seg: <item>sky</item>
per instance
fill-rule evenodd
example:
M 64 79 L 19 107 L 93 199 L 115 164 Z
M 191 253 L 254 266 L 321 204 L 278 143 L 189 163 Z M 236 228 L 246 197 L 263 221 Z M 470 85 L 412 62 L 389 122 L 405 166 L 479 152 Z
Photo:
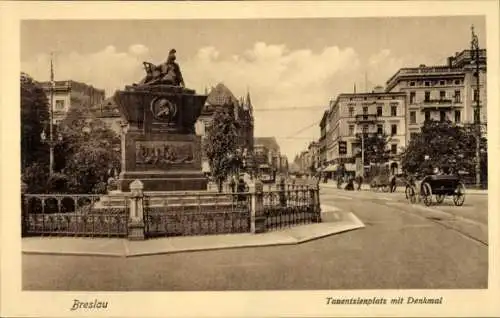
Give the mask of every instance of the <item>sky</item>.
M 250 93 L 254 108 L 255 136 L 275 136 L 284 154 L 291 160 L 312 141 L 320 136 L 319 122 L 331 99 L 339 94 L 352 92 L 355 84 L 357 92 L 370 91 L 377 85 L 381 85 L 401 67 L 444 64 L 448 56 L 470 47 L 471 25 L 475 27 L 482 48 L 485 44 L 485 19 L 478 16 L 457 16 L 453 17 L 353 18 L 185 20 L 24 20 L 21 25 L 21 70 L 40 81 L 48 80 L 50 75 L 50 52 L 54 52 L 55 80 L 73 79 L 105 90 L 107 96 L 112 96 L 115 91 L 140 80 L 144 74 L 142 62 L 147 61 L 158 64 L 165 60 L 171 48 L 175 48 L 186 86 L 202 93 L 204 89 L 222 82 L 238 97 Z

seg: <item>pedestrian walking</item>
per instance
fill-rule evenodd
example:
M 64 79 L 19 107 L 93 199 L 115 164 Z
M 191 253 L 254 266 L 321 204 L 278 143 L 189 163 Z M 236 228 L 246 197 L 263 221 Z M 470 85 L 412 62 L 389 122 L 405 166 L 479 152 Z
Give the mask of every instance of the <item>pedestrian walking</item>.
M 236 182 L 234 177 L 235 176 L 231 177 L 230 182 L 230 188 L 232 193 L 234 193 L 236 190 Z

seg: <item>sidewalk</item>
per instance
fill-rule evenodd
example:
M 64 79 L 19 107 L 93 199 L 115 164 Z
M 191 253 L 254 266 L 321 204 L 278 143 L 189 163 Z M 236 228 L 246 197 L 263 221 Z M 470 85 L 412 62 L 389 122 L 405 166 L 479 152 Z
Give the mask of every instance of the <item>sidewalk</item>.
M 343 211 L 331 206 L 321 205 L 323 223 L 308 224 L 286 229 L 259 234 L 246 233 L 242 234 L 178 237 L 151 239 L 143 241 L 130 241 L 126 239 L 96 238 L 45 237 L 22 238 L 22 254 L 76 255 L 83 256 L 132 257 L 174 253 L 238 248 L 298 244 L 331 235 L 361 228 L 365 225 L 352 213 Z
M 488 195 L 488 190 L 486 190 L 470 189 L 466 187 L 466 194 L 483 195 Z M 333 182 L 329 182 L 327 183 L 321 183 L 319 184 L 320 188 L 337 189 L 337 184 Z M 361 190 L 364 191 L 378 191 L 376 190 L 372 190 L 369 185 L 370 184 L 362 184 Z M 401 185 L 398 185 L 396 189 L 397 194 L 398 193 L 404 193 L 405 191 L 405 187 Z M 344 191 L 344 188 L 346 184 L 347 183 L 343 183 L 341 189 L 338 189 Z M 357 187 L 356 183 L 355 185 L 355 189 Z

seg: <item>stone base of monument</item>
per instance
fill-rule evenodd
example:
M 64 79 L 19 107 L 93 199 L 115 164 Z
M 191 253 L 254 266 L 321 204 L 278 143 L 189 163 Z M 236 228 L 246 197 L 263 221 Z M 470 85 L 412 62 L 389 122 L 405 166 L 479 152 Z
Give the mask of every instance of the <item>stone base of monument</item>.
M 193 171 L 179 172 L 133 172 L 126 172 L 121 174 L 118 183 L 118 188 L 123 192 L 130 191 L 130 184 L 135 180 L 140 180 L 144 186 L 144 191 L 206 191 L 208 180 L 202 172 Z

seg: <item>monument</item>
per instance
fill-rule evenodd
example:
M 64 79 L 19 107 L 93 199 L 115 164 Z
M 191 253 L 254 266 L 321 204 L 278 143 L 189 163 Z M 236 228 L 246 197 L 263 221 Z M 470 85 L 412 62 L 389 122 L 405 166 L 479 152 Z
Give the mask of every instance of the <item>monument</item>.
M 202 172 L 201 157 L 201 137 L 195 135 L 194 125 L 200 115 L 207 97 L 206 95 L 199 95 L 193 90 L 184 87 L 184 81 L 179 66 L 175 61 L 176 50 L 172 49 L 166 62 L 157 66 L 147 62 L 143 62 L 146 72 L 146 77 L 138 83 L 128 86 L 123 90 L 117 91 L 113 97 L 121 112 L 128 124 L 128 128 L 122 134 L 122 155 L 121 172 L 118 185 L 121 192 L 130 192 L 130 182 L 140 180 L 144 185 L 144 191 L 166 191 L 207 190 L 207 180 Z

